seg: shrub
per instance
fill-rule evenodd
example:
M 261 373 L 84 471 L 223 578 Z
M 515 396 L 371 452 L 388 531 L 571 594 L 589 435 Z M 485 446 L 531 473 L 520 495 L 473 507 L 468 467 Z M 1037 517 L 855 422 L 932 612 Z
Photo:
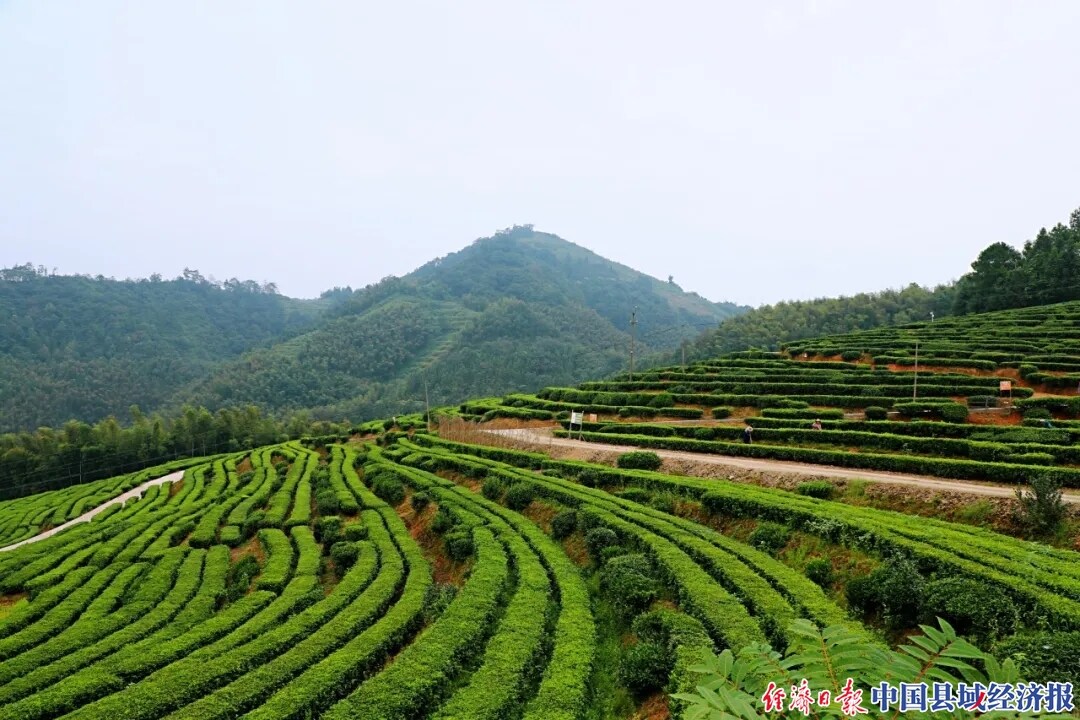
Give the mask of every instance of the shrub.
M 585 542 L 591 557 L 598 562 L 600 559 L 600 553 L 606 547 L 612 546 L 618 544 L 618 538 L 615 532 L 608 528 L 604 527 L 598 527 L 588 530 L 585 535 Z
M 790 538 L 790 527 L 767 521 L 762 521 L 748 538 L 750 544 L 767 552 L 775 554 L 778 550 L 786 545 Z
M 450 530 L 456 523 L 455 518 L 444 508 L 440 508 L 431 523 L 431 529 L 438 534 L 443 534 Z
M 445 546 L 447 554 L 450 558 L 456 561 L 464 561 L 474 552 L 474 544 L 471 532 L 464 528 L 460 528 L 447 533 L 444 537 Z
M 969 578 L 953 577 L 930 582 L 926 584 L 922 613 L 924 622 L 936 625 L 936 618 L 946 619 L 960 634 L 973 635 L 986 641 L 1014 633 L 1020 616 L 1014 602 L 998 588 Z
M 821 558 L 810 561 L 805 568 L 805 575 L 813 582 L 822 587 L 827 587 L 832 584 L 834 577 L 834 573 L 832 564 L 828 559 Z
M 230 602 L 238 600 L 246 594 L 253 578 L 260 572 L 260 567 L 256 558 L 250 555 L 245 555 L 229 568 L 226 579 L 226 596 Z
M 695 439 L 707 441 L 713 440 L 716 435 L 715 429 L 707 427 L 701 427 L 695 429 L 693 433 Z
M 1080 632 L 1049 631 L 1015 636 L 1006 639 L 995 647 L 995 655 L 1000 658 L 1013 658 L 1019 663 L 1021 675 L 1030 682 L 1042 683 L 1080 677 Z
M 852 578 L 848 581 L 844 589 L 849 608 L 858 615 L 867 615 L 878 605 L 876 588 L 869 575 Z
M 330 551 L 330 556 L 334 563 L 335 569 L 339 577 L 344 575 L 345 571 L 355 563 L 359 556 L 359 547 L 356 543 L 344 541 L 340 541 L 333 544 Z
M 367 539 L 369 534 L 368 527 L 360 523 L 355 523 L 344 526 L 343 536 L 346 541 L 355 542 Z
M 319 491 L 316 495 L 316 504 L 320 515 L 336 515 L 340 510 L 340 505 L 335 492 L 330 488 Z
M 646 696 L 664 687 L 672 668 L 673 659 L 669 651 L 664 646 L 654 643 L 638 643 L 625 650 L 620 661 L 618 672 L 620 682 L 638 697 Z
M 1018 369 L 1020 376 L 1025 379 L 1031 375 L 1039 372 L 1037 365 L 1029 363 L 1021 363 Z
M 1029 537 L 1042 538 L 1053 536 L 1061 530 L 1067 513 L 1067 509 L 1062 496 L 1061 484 L 1054 477 L 1040 476 L 1031 479 L 1031 491 L 1026 491 L 1021 487 L 1016 490 L 1018 505 L 1016 519 Z
M 618 493 L 618 496 L 624 499 L 639 503 L 645 504 L 648 503 L 652 495 L 648 490 L 638 487 L 629 487 Z
M 661 459 L 655 452 L 641 451 L 633 451 L 618 456 L 617 461 L 617 467 L 624 469 L 637 469 L 654 471 L 659 469 L 663 463 Z
M 325 516 L 320 518 L 316 527 L 316 537 L 327 549 L 339 540 L 341 536 L 343 524 L 342 519 L 338 516 Z
M 554 539 L 559 540 L 566 538 L 574 532 L 577 527 L 577 512 L 571 509 L 567 509 L 560 512 L 553 517 L 551 523 L 551 535 Z
M 518 511 L 523 510 L 530 505 L 535 498 L 536 493 L 533 487 L 527 483 L 514 483 L 507 488 L 505 495 L 506 506 L 513 510 Z
M 648 403 L 651 408 L 666 408 L 673 407 L 675 403 L 674 399 L 670 393 L 659 393 Z
M 502 494 L 507 484 L 500 477 L 491 476 L 484 480 L 481 490 L 482 495 L 489 500 L 497 503 L 501 498 Z
M 908 627 L 916 623 L 920 613 L 925 589 L 925 581 L 911 561 L 904 559 L 892 559 L 877 568 L 862 579 L 854 579 L 848 583 L 847 594 L 849 605 L 866 613 L 879 609 L 887 626 L 894 628 Z
M 1048 420 L 1052 419 L 1052 415 L 1048 409 L 1036 407 L 1026 409 L 1023 413 L 1023 418 L 1027 420 Z
M 668 514 L 675 514 L 675 501 L 669 492 L 664 494 L 656 495 L 650 500 L 648 504 L 655 509 Z
M 427 587 L 424 602 L 424 614 L 429 624 L 440 616 L 457 596 L 458 588 L 450 583 L 433 583 Z
M 862 353 L 858 351 L 854 350 L 849 350 L 841 353 L 841 359 L 844 361 L 853 362 L 858 360 L 862 358 Z
M 620 545 L 611 545 L 603 548 L 600 553 L 600 564 L 603 565 L 607 563 L 614 558 L 629 554 L 630 550 L 624 546 Z
M 414 511 L 418 514 L 423 512 L 426 507 L 430 504 L 431 500 L 430 496 L 425 492 L 419 491 L 412 494 L 411 499 L 411 505 Z
M 968 420 L 969 410 L 967 406 L 959 403 L 945 403 L 941 405 L 940 412 L 942 418 L 948 422 L 965 422 Z
M 888 412 L 886 408 L 878 406 L 869 406 L 864 409 L 864 413 L 866 420 L 886 420 L 887 418 Z
M 1010 462 L 1022 464 L 1035 465 L 1053 465 L 1057 461 L 1051 453 L 1035 452 L 1012 455 L 1009 459 Z
M 722 419 L 730 417 L 733 411 L 732 407 L 722 406 L 717 406 L 712 408 L 711 412 L 713 417 L 716 419 Z
M 600 574 L 600 585 L 622 617 L 632 617 L 647 607 L 657 595 L 658 589 L 651 564 L 646 556 L 639 554 L 625 554 L 606 560 Z
M 836 489 L 829 481 L 807 481 L 799 484 L 796 488 L 796 493 L 805 496 L 828 500 L 832 498 Z
M 396 506 L 402 503 L 405 497 L 405 490 L 403 485 L 397 478 L 387 475 L 382 475 L 374 479 L 372 489 L 375 495 L 385 501 L 392 506 Z
M 585 469 L 577 475 L 577 482 L 586 487 L 597 487 L 599 474 L 595 470 L 589 469 Z

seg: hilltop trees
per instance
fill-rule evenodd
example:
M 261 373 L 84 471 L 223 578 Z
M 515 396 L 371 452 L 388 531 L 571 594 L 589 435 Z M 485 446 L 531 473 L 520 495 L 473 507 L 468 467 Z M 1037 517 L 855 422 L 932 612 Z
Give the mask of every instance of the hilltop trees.
M 986 248 L 972 264 L 972 270 L 959 280 L 954 310 L 958 314 L 973 313 L 1055 303 L 1071 300 L 1080 299 L 1080 207 L 1071 214 L 1069 226 L 1058 224 L 1050 230 L 1042 229 L 1035 238 L 1025 243 L 1022 252 L 1003 242 L 997 242 Z

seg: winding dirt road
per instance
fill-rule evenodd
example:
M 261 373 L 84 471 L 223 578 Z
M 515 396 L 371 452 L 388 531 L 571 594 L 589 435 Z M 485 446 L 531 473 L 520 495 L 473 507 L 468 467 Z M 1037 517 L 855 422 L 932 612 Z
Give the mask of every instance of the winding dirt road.
M 798 474 L 845 479 L 857 479 L 888 484 L 910 486 L 928 490 L 935 490 L 999 498 L 1014 498 L 1016 486 L 965 480 L 955 480 L 891 472 L 842 468 L 824 465 L 728 456 L 659 449 L 648 449 L 663 458 L 696 462 L 764 472 Z M 554 446 L 620 453 L 641 450 L 640 447 L 591 442 L 554 437 L 548 428 L 490 429 L 483 431 L 541 447 Z M 1080 504 L 1080 491 L 1065 491 L 1062 496 L 1067 503 Z
M 10 551 L 28 544 L 43 540 L 75 525 L 83 522 L 87 522 L 110 506 L 141 496 L 146 489 L 152 486 L 177 481 L 183 477 L 184 471 L 179 470 L 159 478 L 149 480 L 98 506 L 72 520 L 14 544 L 0 547 L 0 552 Z

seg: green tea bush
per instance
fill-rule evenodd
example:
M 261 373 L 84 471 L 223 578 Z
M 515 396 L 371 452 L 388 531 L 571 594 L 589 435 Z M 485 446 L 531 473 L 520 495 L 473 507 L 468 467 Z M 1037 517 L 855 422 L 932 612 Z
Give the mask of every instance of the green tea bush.
M 770 553 L 774 554 L 789 542 L 791 531 L 787 526 L 763 520 L 751 534 L 748 539 L 749 544 Z
M 591 557 L 598 561 L 600 560 L 600 553 L 604 548 L 618 544 L 618 538 L 615 532 L 608 528 L 604 527 L 597 527 L 587 531 L 585 535 L 585 542 Z
M 423 512 L 426 507 L 431 503 L 431 497 L 426 492 L 420 491 L 416 491 L 411 497 L 410 503 L 414 511 L 419 514 Z
M 340 504 L 334 490 L 329 488 L 319 491 L 316 495 L 316 505 L 321 516 L 336 515 L 340 510 Z
M 1032 452 L 1030 453 L 1021 453 L 1012 455 L 1009 459 L 1010 462 L 1031 465 L 1053 465 L 1057 462 L 1053 454 L 1038 452 Z
M 1047 409 L 1039 407 L 1032 407 L 1023 411 L 1023 418 L 1026 420 L 1049 420 L 1053 417 L 1050 411 Z
M 577 512 L 571 509 L 567 509 L 560 512 L 553 517 L 551 523 L 551 535 L 554 539 L 559 540 L 566 538 L 576 530 L 577 526 Z
M 452 514 L 444 508 L 440 507 L 432 521 L 430 526 L 433 531 L 438 534 L 444 534 L 453 528 L 456 522 Z
M 645 642 L 634 645 L 625 650 L 619 664 L 618 675 L 620 682 L 637 697 L 644 697 L 664 687 L 670 673 L 673 661 L 667 648 L 659 644 Z
M 617 467 L 624 469 L 657 470 L 663 465 L 661 459 L 655 452 L 641 451 L 628 452 L 618 456 L 617 461 Z
M 489 500 L 495 502 L 499 501 L 506 487 L 505 481 L 498 477 L 494 476 L 490 476 L 484 480 L 481 490 L 482 495 Z
M 670 393 L 659 393 L 648 403 L 649 407 L 658 408 L 667 408 L 675 406 L 675 401 Z
M 1013 658 L 1018 662 L 1022 676 L 1030 682 L 1042 683 L 1070 679 L 1075 683 L 1080 676 L 1080 632 L 1045 631 L 1009 637 L 994 647 L 994 654 L 999 658 Z
M 712 428 L 702 427 L 695 429 L 693 434 L 695 439 L 708 441 L 716 438 L 716 431 Z
M 888 412 L 886 408 L 878 406 L 869 406 L 864 409 L 864 413 L 866 420 L 886 420 L 887 418 Z
M 507 489 L 505 495 L 506 506 L 513 510 L 518 511 L 523 510 L 530 505 L 535 498 L 536 493 L 532 485 L 523 482 L 511 484 Z
M 805 569 L 806 576 L 813 582 L 822 587 L 828 587 L 834 580 L 834 572 L 832 564 L 828 559 L 823 558 L 819 558 L 809 562 Z
M 713 417 L 716 419 L 722 419 L 730 417 L 733 411 L 732 407 L 724 406 L 717 406 L 712 408 L 711 412 Z
M 401 481 L 393 477 L 383 477 L 374 481 L 372 489 L 375 495 L 393 506 L 397 506 L 403 502 L 405 498 L 405 490 Z
M 675 514 L 675 498 L 669 493 L 654 496 L 648 503 L 652 508 L 668 514 Z
M 1016 630 L 1019 620 L 1019 614 L 1015 603 L 997 587 L 968 578 L 954 577 L 927 582 L 922 610 L 923 622 L 936 624 L 936 618 L 945 619 L 961 634 L 974 636 L 983 640 L 990 640 L 1012 634 Z
M 600 586 L 620 614 L 625 618 L 632 617 L 646 608 L 658 594 L 658 587 L 652 565 L 646 556 L 639 554 L 624 554 L 606 561 L 600 572 Z
M 316 526 L 316 538 L 323 544 L 325 548 L 329 548 L 341 538 L 343 524 L 342 517 L 336 516 L 325 516 L 320 518 Z
M 948 422 L 967 422 L 970 409 L 965 405 L 958 403 L 945 403 L 941 405 L 940 412 L 942 418 Z
M 858 351 L 854 350 L 849 350 L 841 353 L 841 359 L 844 361 L 853 362 L 858 360 L 862 358 L 862 353 Z
M 877 568 L 862 580 L 854 579 L 848 583 L 847 594 L 849 605 L 865 613 L 879 610 L 887 626 L 894 628 L 910 627 L 916 623 L 922 607 L 926 582 L 912 562 L 905 559 L 892 559 Z
M 473 554 L 474 548 L 474 544 L 472 533 L 464 528 L 452 530 L 444 535 L 444 541 L 447 554 L 450 558 L 456 561 L 463 561 Z
M 354 523 L 345 526 L 342 535 L 346 541 L 355 543 L 356 542 L 367 539 L 369 535 L 369 531 L 368 527 L 360 523 Z
M 330 550 L 330 556 L 334 563 L 335 570 L 339 577 L 343 576 L 347 569 L 351 568 L 355 563 L 359 556 L 359 547 L 356 543 L 345 541 L 340 541 L 333 544 Z
M 619 492 L 618 496 L 624 499 L 643 504 L 647 504 L 652 497 L 652 493 L 644 488 L 636 487 L 629 487 Z
M 815 498 L 828 500 L 833 497 L 835 490 L 835 486 L 831 483 L 827 481 L 807 481 L 799 484 L 796 488 L 797 494 Z

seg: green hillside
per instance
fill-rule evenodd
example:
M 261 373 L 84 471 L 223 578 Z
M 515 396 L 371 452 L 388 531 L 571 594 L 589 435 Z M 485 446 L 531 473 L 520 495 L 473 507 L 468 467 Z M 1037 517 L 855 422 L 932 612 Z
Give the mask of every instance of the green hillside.
M 670 466 L 650 450 L 802 461 L 849 468 L 919 473 L 953 479 L 1080 486 L 1080 402 L 1045 391 L 1080 339 L 1079 302 L 925 325 L 890 329 L 861 347 L 862 333 L 800 343 L 795 355 L 746 351 L 700 362 L 440 407 L 429 425 L 419 413 L 324 431 L 333 434 L 249 449 L 238 438 L 284 432 L 250 410 L 244 416 L 190 411 L 166 444 L 194 448 L 202 429 L 230 444 L 223 453 L 0 502 L 0 720 L 383 718 L 574 720 L 696 717 L 689 706 L 709 702 L 747 718 L 781 717 L 758 707 L 769 681 L 795 686 L 803 677 L 837 695 L 843 681 L 869 696 L 885 677 L 892 681 L 1078 683 L 1075 648 L 1080 639 L 1080 554 L 1065 548 L 1064 519 L 994 531 L 1011 514 L 982 500 L 962 505 L 912 500 L 881 507 L 862 482 L 819 479 L 782 489 L 727 468 L 700 478 L 685 456 Z M 530 312 L 524 301 L 501 299 L 471 308 L 467 323 L 454 327 L 455 305 L 397 291 L 369 304 L 361 330 L 349 330 L 356 308 L 284 344 L 298 359 L 279 380 L 304 383 L 313 352 L 349 332 L 371 332 L 354 360 L 349 342 L 325 350 L 324 360 L 344 385 L 360 365 L 383 380 L 432 359 L 431 378 L 443 357 L 536 330 L 536 348 L 564 317 Z M 529 452 L 482 422 L 516 417 L 565 438 L 570 410 L 598 414 L 572 433 L 579 440 L 641 448 L 601 463 L 567 459 L 542 441 Z M 52 537 L 3 551 L 165 472 L 183 475 Z M 912 332 L 943 353 L 916 371 L 896 362 Z M 93 434 L 138 445 L 158 431 L 144 421 L 130 430 L 94 427 Z M 1067 712 L 1074 697 L 1068 686 L 1047 685 L 1040 709 Z M 976 717 L 987 700 L 974 697 L 949 717 Z M 375 333 L 398 317 L 408 340 Z M 880 696 L 868 717 L 926 717 L 881 709 Z M 738 651 L 740 664 L 729 671 L 714 655 Z M 464 338 L 460 346 L 439 348 L 447 328 Z M 1052 359 L 1023 376 L 1036 351 Z M 401 349 L 386 357 L 372 350 L 384 342 Z M 997 392 L 1002 378 L 1016 383 L 1009 397 Z M 57 454 L 77 439 L 53 436 Z M 694 691 L 703 684 L 726 689 L 719 696 Z M 979 341 L 991 327 L 1012 329 Z
M 462 404 L 458 411 L 470 419 L 508 418 L 565 420 L 570 410 L 596 413 L 598 421 L 584 424 L 584 438 L 607 443 L 797 461 L 961 479 L 1022 483 L 1043 477 L 1070 487 L 1080 487 L 1080 454 L 1073 445 L 1080 437 L 1080 396 L 1080 301 L 966 316 L 790 343 L 779 353 L 747 351 L 679 367 L 653 368 L 632 378 L 624 374 L 574 387 L 549 387 L 534 395 L 520 393 Z M 648 420 L 656 417 L 690 419 L 735 417 L 741 421 L 677 426 Z M 752 445 L 741 442 L 744 423 L 755 427 Z M 1000 391 L 1002 380 L 1011 384 L 1009 391 Z M 820 429 L 810 427 L 812 420 L 822 420 Z M 916 368 L 915 344 L 920 343 Z
M 696 336 L 704 328 L 746 309 L 730 304 L 717 304 L 603 258 L 555 236 L 523 226 L 480 239 L 462 251 L 430 262 L 403 278 L 391 278 L 354 294 L 313 330 L 274 347 L 249 352 L 178 394 L 174 401 L 199 403 L 212 409 L 236 403 L 252 403 L 274 411 L 311 409 L 316 416 L 360 419 L 423 410 L 425 376 L 431 404 L 454 403 L 472 396 L 607 375 L 628 363 L 631 313 L 637 308 L 638 358 Z
M 253 282 L 212 283 L 192 270 L 173 280 L 154 279 L 137 281 L 73 276 L 55 276 L 29 265 L 0 270 L 0 430 L 32 429 L 42 425 L 56 425 L 73 418 L 91 421 L 112 414 L 124 416 L 134 403 L 146 410 L 160 406 L 182 386 L 246 351 L 310 327 L 326 302 L 291 300 Z

